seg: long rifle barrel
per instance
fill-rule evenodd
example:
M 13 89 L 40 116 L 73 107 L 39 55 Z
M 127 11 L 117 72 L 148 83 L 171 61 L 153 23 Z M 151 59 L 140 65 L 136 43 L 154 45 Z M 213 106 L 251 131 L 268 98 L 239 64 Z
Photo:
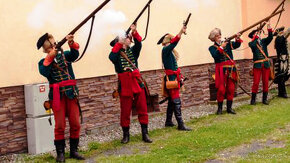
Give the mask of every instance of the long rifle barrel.
M 153 0 L 149 0 L 149 1 L 142 10 L 133 22 L 132 24 L 136 24 L 139 19 L 145 11 L 149 6 L 150 4 Z M 129 34 L 130 30 L 132 29 L 129 27 L 126 32 L 126 34 Z
M 273 17 L 283 12 L 285 10 L 283 9 L 282 9 L 278 11 L 273 14 L 272 14 L 269 16 L 261 20 L 254 24 L 239 32 L 241 34 L 242 34 L 247 31 L 256 26 L 266 21 L 267 21 Z M 235 38 L 236 36 L 236 34 L 232 36 L 227 38 L 228 42 L 229 41 Z
M 73 34 L 77 31 L 89 20 L 99 11 L 111 0 L 106 0 L 97 8 L 87 17 L 76 27 L 69 33 L 70 34 L 68 35 Z M 59 48 L 67 41 L 66 38 L 63 38 L 56 46 L 56 48 Z
M 184 22 L 183 24 L 186 28 L 188 24 L 191 16 L 192 14 L 190 12 L 187 18 Z M 186 35 L 188 33 L 183 33 Z
M 279 8 L 284 4 L 286 0 L 283 0 L 271 14 L 273 14 L 278 11 Z M 262 25 L 261 23 L 261 27 L 260 25 L 259 29 L 264 29 L 262 28 L 266 25 L 265 21 Z
M 271 14 L 273 14 L 277 12 L 280 7 L 284 4 L 286 0 L 283 0 L 277 7 Z
M 149 0 L 148 2 L 138 15 L 133 22 L 129 27 L 126 32 L 126 36 L 127 35 L 129 34 L 131 30 L 131 26 L 132 24 L 136 24 L 139 19 L 148 7 L 150 7 L 150 3 L 154 0 Z M 110 44 L 112 47 L 118 42 L 118 37 L 117 37 L 111 41 Z
M 184 26 L 187 26 L 189 22 L 190 18 L 192 14 L 190 12 L 187 18 L 185 22 L 184 20 Z

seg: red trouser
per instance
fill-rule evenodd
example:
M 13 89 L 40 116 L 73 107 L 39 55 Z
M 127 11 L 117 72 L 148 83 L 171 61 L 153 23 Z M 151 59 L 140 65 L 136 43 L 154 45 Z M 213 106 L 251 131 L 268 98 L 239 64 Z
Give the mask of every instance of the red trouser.
M 77 99 L 70 99 L 66 96 L 64 95 L 60 100 L 60 110 L 56 111 L 53 109 L 54 113 L 55 123 L 55 127 L 54 132 L 55 136 L 55 140 L 61 140 L 66 138 L 64 137 L 65 133 L 66 121 L 65 119 L 66 115 L 68 117 L 70 128 L 70 138 L 75 138 L 73 139 L 79 138 L 80 131 L 79 108 L 77 103 Z
M 134 97 L 126 96 L 120 96 L 121 112 L 121 119 L 120 121 L 121 127 L 129 127 L 130 125 L 130 119 L 131 115 L 132 107 L 133 102 L 136 103 L 136 107 L 138 115 L 138 119 L 141 124 L 148 124 L 148 120 L 147 105 L 145 91 L 143 87 L 142 90 L 140 93 L 134 94 Z
M 177 89 L 169 89 L 169 95 L 172 100 L 175 99 L 180 98 L 179 92 L 180 90 L 180 88 L 175 88 Z
M 259 84 L 261 75 L 262 75 L 263 91 L 264 93 L 268 92 L 269 77 L 270 73 L 270 68 L 265 68 L 263 64 L 262 63 L 262 68 L 253 68 L 253 73 L 254 77 L 253 80 L 252 93 L 257 93 L 258 91 Z
M 229 73 L 225 73 L 227 74 L 224 74 L 224 84 L 220 84 L 217 92 L 217 101 L 219 102 L 223 102 L 225 94 L 226 92 L 227 96 L 227 100 L 229 101 L 233 101 L 235 89 L 235 82 L 229 77 Z M 237 72 L 233 72 L 231 73 L 235 73 Z

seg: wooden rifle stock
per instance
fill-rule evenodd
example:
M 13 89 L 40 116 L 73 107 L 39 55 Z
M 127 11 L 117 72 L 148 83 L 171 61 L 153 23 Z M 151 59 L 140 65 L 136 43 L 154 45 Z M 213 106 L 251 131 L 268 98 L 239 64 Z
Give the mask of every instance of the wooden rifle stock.
M 106 0 L 97 8 L 87 17 L 76 27 L 67 35 L 73 34 L 77 31 L 89 20 L 99 11 L 109 2 L 110 2 L 110 0 Z M 59 49 L 67 40 L 65 36 L 61 41 L 57 43 L 56 48 Z

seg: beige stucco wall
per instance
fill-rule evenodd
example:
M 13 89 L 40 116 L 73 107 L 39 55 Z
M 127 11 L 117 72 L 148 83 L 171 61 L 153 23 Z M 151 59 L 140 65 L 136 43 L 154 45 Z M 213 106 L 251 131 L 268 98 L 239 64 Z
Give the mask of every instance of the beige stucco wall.
M 188 27 L 188 34 L 182 38 L 177 48 L 180 54 L 181 58 L 179 62 L 179 66 L 190 65 L 213 62 L 207 48 L 212 44 L 207 38 L 209 31 L 215 27 L 221 28 L 224 36 L 229 36 L 271 12 L 279 2 L 278 0 L 171 0 L 153 0 L 151 7 L 151 17 L 148 36 L 147 40 L 143 43 L 143 47 L 139 61 L 139 66 L 141 70 L 161 69 L 161 47 L 155 44 L 163 34 L 168 32 L 174 34 L 178 32 L 181 27 L 183 21 L 191 11 L 192 17 Z M 42 52 L 36 49 L 36 42 L 39 37 L 46 32 L 52 33 L 58 41 L 60 40 L 103 1 L 99 0 L 76 0 L 72 1 L 64 0 L 11 0 L 9 1 L 0 1 L 0 46 L 1 44 L 0 53 L 1 58 L 0 63 L 0 87 L 37 83 L 47 81 L 38 72 L 37 62 L 44 56 Z M 108 57 L 111 48 L 108 44 L 121 29 L 127 29 L 127 28 L 143 7 L 147 0 L 112 0 L 101 12 L 96 15 L 95 29 L 92 38 L 91 43 L 86 54 L 81 61 L 74 64 L 74 70 L 77 78 L 84 78 L 115 74 L 114 69 Z M 89 22 L 85 27 L 75 34 L 75 39 L 83 47 L 85 43 L 89 27 Z M 139 34 L 144 35 L 146 20 L 146 14 L 144 14 L 140 20 L 138 26 Z M 282 18 L 282 22 L 288 26 L 290 25 L 286 20 L 289 15 L 289 0 L 287 0 L 286 13 Z M 236 52 L 236 59 L 243 59 L 245 52 Z M 252 14 L 258 10 L 257 14 Z M 64 49 L 69 48 L 64 45 Z M 259 2 L 265 2 L 258 5 Z

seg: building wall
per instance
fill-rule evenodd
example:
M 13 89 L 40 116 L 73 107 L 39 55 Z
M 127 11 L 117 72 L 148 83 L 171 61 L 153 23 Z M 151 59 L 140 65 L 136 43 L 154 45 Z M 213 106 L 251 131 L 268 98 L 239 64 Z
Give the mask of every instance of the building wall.
M 211 42 L 207 39 L 209 31 L 216 27 L 222 28 L 223 37 L 229 36 L 235 33 L 261 19 L 269 15 L 280 2 L 280 0 L 232 0 L 229 4 L 229 0 L 160 0 L 152 2 L 151 7 L 150 23 L 148 37 L 144 44 L 139 63 L 140 69 L 145 71 L 158 69 L 162 69 L 160 53 L 162 47 L 156 45 L 156 43 L 163 34 L 168 32 L 173 34 L 177 34 L 181 27 L 183 20 L 187 18 L 188 13 L 193 13 L 188 26 L 188 34 L 183 37 L 177 49 L 182 57 L 179 63 L 180 66 L 187 66 L 208 63 L 212 63 L 213 61 L 207 50 Z M 36 42 L 39 37 L 46 32 L 51 33 L 55 36 L 56 40 L 60 40 L 68 33 L 102 2 L 102 0 L 75 0 L 74 3 L 64 0 L 36 0 L 32 1 L 14 0 L 10 1 L 0 1 L 0 16 L 1 24 L 0 29 L 1 43 L 0 56 L 1 56 L 0 65 L 1 72 L 0 79 L 0 87 L 4 87 L 45 82 L 47 80 L 40 75 L 39 76 L 37 64 L 40 59 L 44 57 L 43 52 L 36 49 Z M 108 44 L 120 31 L 127 29 L 130 24 L 147 2 L 147 0 L 112 0 L 97 14 L 91 41 L 86 54 L 80 62 L 74 64 L 74 69 L 78 79 L 110 75 L 114 74 L 114 69 L 108 57 L 111 48 Z M 86 41 L 90 23 L 88 23 L 75 34 L 75 40 L 80 43 L 82 50 Z M 286 0 L 285 9 L 279 25 L 290 26 L 289 18 L 290 0 Z M 244 51 L 236 51 L 235 59 L 251 58 L 252 56 L 249 48 Z M 138 23 L 138 29 L 141 35 L 144 36 L 147 12 L 145 13 Z M 246 32 L 242 37 L 245 41 L 241 48 L 246 48 L 249 40 Z M 276 54 L 271 43 L 270 50 L 270 55 Z M 274 25 L 278 17 L 276 17 L 270 21 Z M 66 44 L 63 49 L 69 49 Z
M 0 156 L 7 153 L 22 152 L 27 152 L 27 145 L 26 122 L 25 106 L 24 97 L 24 86 L 16 86 L 14 87 L 10 87 L 0 88 Z
M 0 29 L 1 43 L 0 54 L 1 58 L 0 63 L 0 69 L 6 71 L 1 71 L 0 80 L 0 87 L 12 86 L 45 82 L 47 80 L 38 74 L 37 62 L 44 56 L 42 50 L 38 51 L 36 48 L 36 43 L 39 37 L 47 32 L 53 34 L 57 40 L 60 40 L 67 34 L 104 0 L 74 0 L 74 2 L 63 0 L 35 0 L 31 1 L 15 0 L 10 1 L 0 1 L 0 16 L 1 24 Z M 188 26 L 188 34 L 183 37 L 177 49 L 182 57 L 179 63 L 180 66 L 185 66 L 212 62 L 213 61 L 207 50 L 210 42 L 207 38 L 209 31 L 215 27 L 219 27 L 223 29 L 225 36 L 229 35 L 242 28 L 242 22 L 237 20 L 241 20 L 241 4 L 240 0 L 235 0 L 228 3 L 229 0 L 154 0 L 151 5 L 151 10 L 149 31 L 147 40 L 144 41 L 139 63 L 140 69 L 144 71 L 150 70 L 161 69 L 161 51 L 162 47 L 156 44 L 160 37 L 168 32 L 175 35 L 179 32 L 186 17 L 191 12 L 192 16 Z M 95 24 L 91 42 L 89 46 L 86 54 L 80 62 L 74 64 L 74 69 L 77 78 L 87 78 L 114 74 L 114 68 L 108 58 L 111 48 L 108 43 L 122 30 L 126 30 L 147 2 L 147 0 L 111 0 L 96 16 Z M 81 44 L 81 52 L 86 42 L 90 23 L 88 23 L 75 34 L 75 40 Z M 144 36 L 147 12 L 145 12 L 138 23 L 138 29 L 141 35 Z M 231 22 L 231 26 L 224 22 L 224 15 L 227 15 L 227 22 Z M 241 51 L 241 55 L 237 55 L 237 58 L 244 58 Z M 228 8 L 221 12 L 220 8 Z M 66 44 L 63 49 L 69 49 Z

